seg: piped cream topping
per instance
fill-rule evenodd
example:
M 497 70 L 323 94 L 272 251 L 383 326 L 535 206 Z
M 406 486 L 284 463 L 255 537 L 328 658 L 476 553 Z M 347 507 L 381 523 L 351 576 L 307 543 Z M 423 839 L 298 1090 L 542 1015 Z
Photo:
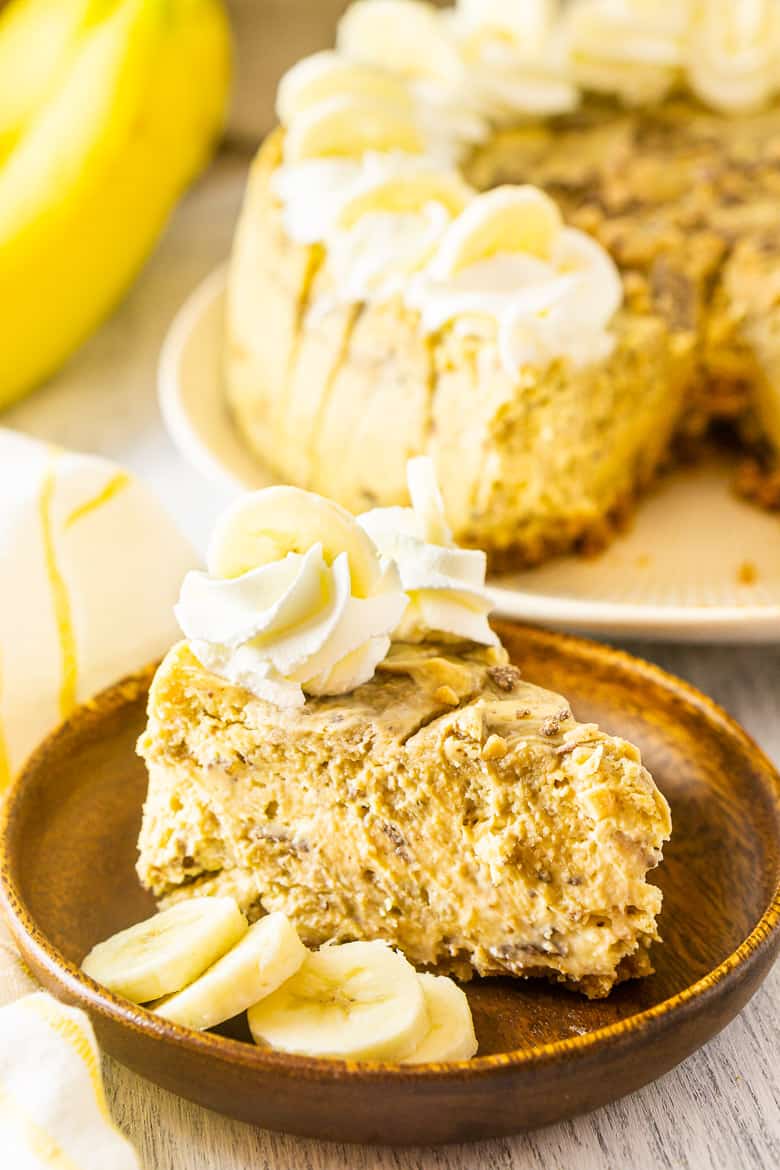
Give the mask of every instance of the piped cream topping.
M 581 88 L 618 96 L 630 106 L 658 102 L 682 81 L 692 15 L 692 0 L 677 0 L 672 4 L 649 0 L 577 0 L 563 19 L 569 46 L 572 77 Z
M 613 346 L 609 323 L 622 302 L 622 286 L 616 268 L 603 247 L 580 231 L 565 227 L 555 203 L 537 188 L 506 186 L 478 196 L 453 170 L 441 169 L 427 159 L 369 154 L 358 160 L 317 160 L 282 168 L 275 175 L 276 193 L 283 199 L 286 228 L 297 242 L 325 244 L 331 291 L 309 310 L 315 315 L 327 312 L 334 302 L 369 302 L 401 297 L 409 309 L 420 313 L 424 330 L 430 334 L 452 324 L 462 331 L 484 330 L 486 324 L 494 329 L 503 366 L 511 377 L 524 365 L 546 365 L 563 356 L 580 365 L 605 358 Z M 311 199 L 311 183 L 320 178 L 319 199 Z
M 377 509 L 357 519 L 331 500 L 294 487 L 273 487 L 241 497 L 219 520 L 210 545 L 206 572 L 188 572 L 174 613 L 194 655 L 206 669 L 278 707 L 301 707 L 308 697 L 348 693 L 370 680 L 390 649 L 392 639 L 421 640 L 444 637 L 493 645 L 497 640 L 486 619 L 491 606 L 485 590 L 486 557 L 480 552 L 454 547 L 431 461 L 424 457 L 408 463 L 412 508 Z
M 415 642 L 431 639 L 452 639 L 494 645 L 499 641 L 487 622 L 491 604 L 485 588 L 486 558 L 482 551 L 457 548 L 453 543 L 432 461 L 425 456 L 409 460 L 407 471 L 411 508 L 395 507 L 374 509 L 359 517 L 359 523 L 368 534 L 383 557 L 397 566 L 402 585 L 409 598 L 409 604 L 394 634 L 395 640 Z
M 465 84 L 491 124 L 502 125 L 529 116 L 541 116 L 565 113 L 576 107 L 580 98 L 578 89 L 570 75 L 568 45 L 559 18 L 559 4 L 552 0 L 527 0 L 523 3 L 513 3 L 506 0 L 460 0 L 453 13 L 450 26 L 456 41 L 465 72 Z
M 579 230 L 563 226 L 554 203 L 543 193 L 532 187 L 504 187 L 478 196 L 447 231 L 428 267 L 411 281 L 405 295 L 409 305 L 420 312 L 424 330 L 434 332 L 453 322 L 461 332 L 483 334 L 486 326 L 494 330 L 501 362 L 510 378 L 526 365 L 545 366 L 562 357 L 579 366 L 607 358 L 615 343 L 608 326 L 622 303 L 622 282 L 613 261 L 598 243 Z
M 724 112 L 757 110 L 765 106 L 780 91 L 780 6 L 776 0 L 700 0 L 692 26 L 686 61 L 689 81 L 693 90 L 703 101 Z
M 393 565 L 381 565 L 379 555 L 351 515 L 330 501 L 295 487 L 269 488 L 243 497 L 220 519 L 209 549 L 208 572 L 190 572 L 185 578 L 175 615 L 195 655 L 205 668 L 280 708 L 302 706 L 306 695 L 333 695 L 348 692 L 368 681 L 390 648 L 390 636 L 408 603 Z
M 303 705 L 306 696 L 346 693 L 370 679 L 391 645 L 389 635 L 405 605 L 404 598 L 388 579 L 387 588 L 364 600 L 354 596 L 346 552 L 328 564 L 318 543 L 304 554 L 291 553 L 279 561 L 251 571 L 234 580 L 219 580 L 202 573 L 191 573 L 185 579 L 176 615 L 194 654 L 206 668 L 268 701 L 285 708 Z
M 457 0 L 453 8 L 440 10 L 418 0 L 357 0 L 342 18 L 337 41 L 341 54 L 359 64 L 398 74 L 411 84 L 438 86 L 453 110 L 466 108 L 493 124 L 517 117 L 560 113 L 575 106 L 583 89 L 612 94 L 631 104 L 655 103 L 676 87 L 685 85 L 716 109 L 735 112 L 765 103 L 775 97 L 780 66 L 776 0 L 602 0 Z
M 462 154 L 489 134 L 491 126 L 573 109 L 582 87 L 616 95 L 630 103 L 656 101 L 686 81 L 705 100 L 723 110 L 756 108 L 773 97 L 780 83 L 780 6 L 776 0 L 681 0 L 673 6 L 650 0 L 579 0 L 564 6 L 553 0 L 462 0 L 443 12 L 420 0 L 364 0 L 351 6 L 339 25 L 338 48 L 300 61 L 281 81 L 277 109 L 285 129 L 284 160 L 273 179 L 288 236 L 298 243 L 324 245 L 331 289 L 309 309 L 317 317 L 340 302 L 356 303 L 401 297 L 409 308 L 420 313 L 426 331 L 495 332 L 501 361 L 508 374 L 565 358 L 580 366 L 605 359 L 614 345 L 609 326 L 623 298 L 616 268 L 600 244 L 562 224 L 552 202 L 534 188 L 509 188 L 479 196 L 461 180 L 456 166 Z

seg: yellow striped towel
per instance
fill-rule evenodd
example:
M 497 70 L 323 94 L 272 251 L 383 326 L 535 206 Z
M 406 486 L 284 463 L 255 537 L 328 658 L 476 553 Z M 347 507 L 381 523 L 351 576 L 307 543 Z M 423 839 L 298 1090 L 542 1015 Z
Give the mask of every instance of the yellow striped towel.
M 91 1024 L 83 1012 L 63 1005 L 46 993 L 37 991 L 0 1008 L 0 1147 L 2 1167 L 15 1170 L 140 1170 L 140 1163 L 130 1143 L 115 1128 L 108 1112 L 101 1074 L 99 1052 Z M 7 957 L 0 953 L 0 963 Z

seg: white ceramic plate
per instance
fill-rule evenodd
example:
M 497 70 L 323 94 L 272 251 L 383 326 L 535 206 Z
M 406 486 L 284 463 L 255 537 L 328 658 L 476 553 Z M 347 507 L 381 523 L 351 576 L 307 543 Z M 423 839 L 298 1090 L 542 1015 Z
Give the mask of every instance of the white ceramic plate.
M 760 642 L 780 639 L 780 519 L 738 500 L 729 490 L 730 467 L 724 462 L 714 460 L 666 477 L 639 509 L 633 527 L 596 558 L 563 557 L 538 568 L 491 581 L 498 613 L 565 629 L 619 637 L 708 642 Z M 183 455 L 204 475 L 238 492 L 272 483 L 274 477 L 249 455 L 231 421 L 222 392 L 221 364 L 225 269 L 218 269 L 194 292 L 177 315 L 163 347 L 159 375 L 161 406 L 170 434 Z

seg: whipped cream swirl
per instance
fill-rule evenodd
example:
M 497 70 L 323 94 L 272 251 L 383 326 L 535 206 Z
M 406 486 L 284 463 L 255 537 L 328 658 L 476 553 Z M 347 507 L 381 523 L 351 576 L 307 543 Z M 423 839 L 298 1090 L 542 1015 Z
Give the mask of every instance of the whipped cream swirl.
M 364 156 L 363 160 L 353 159 L 315 158 L 296 163 L 284 164 L 275 171 L 272 180 L 272 190 L 282 204 L 282 216 L 285 232 L 292 241 L 304 245 L 312 245 L 324 242 L 328 238 L 342 205 L 359 183 L 367 168 L 372 165 L 372 156 Z
M 472 100 L 489 122 L 496 125 L 509 124 L 525 116 L 548 116 L 568 112 L 578 105 L 580 94 L 569 74 L 568 46 L 559 18 L 559 4 L 551 0 L 459 0 L 452 18 L 451 27 L 458 46 L 465 74 L 464 85 L 472 95 Z
M 566 358 L 578 367 L 607 358 L 615 345 L 609 326 L 623 299 L 622 283 L 614 262 L 599 244 L 580 230 L 561 226 L 541 254 L 511 249 L 509 243 L 453 272 L 439 262 L 451 252 L 447 234 L 427 269 L 410 280 L 405 301 L 420 312 L 423 329 L 431 334 L 452 322 L 457 332 L 482 336 L 492 322 L 502 366 L 511 378 L 526 365 L 547 366 L 557 358 Z M 450 230 L 454 239 L 470 216 L 474 221 L 474 235 L 491 217 L 480 215 L 480 204 L 496 206 L 496 218 L 500 215 L 498 191 L 478 197 Z
M 355 521 L 351 519 L 364 568 L 367 555 L 375 558 L 366 595 L 357 597 L 349 549 L 329 558 L 321 541 L 301 552 L 293 552 L 230 578 L 195 571 L 186 576 L 176 610 L 177 619 L 195 657 L 206 669 L 280 707 L 302 707 L 306 695 L 334 695 L 348 692 L 368 681 L 390 648 L 390 635 L 408 605 L 393 565 L 382 565 Z M 241 540 L 254 529 L 258 508 L 248 518 Z M 305 508 L 313 498 L 310 493 L 299 492 Z M 321 500 L 326 521 L 328 504 Z M 261 491 L 247 501 L 264 496 Z
M 666 96 L 681 79 L 691 18 L 691 0 L 677 0 L 673 3 L 665 3 L 660 0 L 576 0 L 563 18 L 569 43 L 573 80 L 584 88 L 619 96 L 628 104 L 637 105 L 656 102 Z
M 775 0 L 700 0 L 691 33 L 687 61 L 688 79 L 692 89 L 703 101 L 724 112 L 744 112 L 761 108 L 776 95 L 780 87 L 780 4 Z
M 457 548 L 453 543 L 431 459 L 419 456 L 407 463 L 407 475 L 412 507 L 379 508 L 360 515 L 358 522 L 372 540 L 383 557 L 397 566 L 402 585 L 409 598 L 409 605 L 393 635 L 396 641 L 420 642 L 431 639 L 462 640 L 495 646 L 498 641 L 487 620 L 492 607 L 485 588 L 486 558 L 482 551 Z
M 351 229 L 332 233 L 329 246 L 328 262 L 341 298 L 351 302 L 385 301 L 405 291 L 410 275 L 421 269 L 435 249 L 451 219 L 445 207 L 432 200 L 418 211 L 400 212 L 371 212 L 361 217 Z
M 272 189 L 283 205 L 283 218 L 285 230 L 291 239 L 302 244 L 321 243 L 331 247 L 335 239 L 343 239 L 345 234 L 339 222 L 343 209 L 353 201 L 382 186 L 385 182 L 398 178 L 406 179 L 412 184 L 438 174 L 443 174 L 462 187 L 465 196 L 473 193 L 454 170 L 443 171 L 432 158 L 395 151 L 388 152 L 370 151 L 357 158 L 324 158 L 284 164 L 275 171 L 272 180 Z
M 417 119 L 430 139 L 433 154 L 440 160 L 456 161 L 465 151 L 489 135 L 490 125 L 515 115 L 556 114 L 572 108 L 577 102 L 577 90 L 564 75 L 565 61 L 562 38 L 556 34 L 555 5 L 546 0 L 459 4 L 455 10 L 441 11 L 415 0 L 373 0 L 352 5 L 339 24 L 338 47 L 347 57 L 395 72 L 407 79 L 415 104 Z

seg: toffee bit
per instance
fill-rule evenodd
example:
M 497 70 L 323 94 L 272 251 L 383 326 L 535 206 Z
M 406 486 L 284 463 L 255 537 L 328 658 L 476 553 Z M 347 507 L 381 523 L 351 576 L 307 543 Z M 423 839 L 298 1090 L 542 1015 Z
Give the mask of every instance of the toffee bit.
M 434 699 L 438 702 L 454 707 L 458 706 L 460 701 L 457 694 L 453 688 L 447 685 L 444 685 L 437 688 L 434 694 Z
M 510 665 L 501 665 L 488 668 L 487 673 L 489 677 L 498 688 L 505 691 L 512 691 L 519 682 L 522 676 L 520 671 L 517 667 Z
M 529 708 L 519 708 L 515 713 L 515 719 L 525 719 L 530 718 L 532 713 Z
M 559 716 L 550 716 L 541 723 L 540 730 L 541 735 L 548 737 L 553 737 L 559 734 L 560 730 Z
M 559 723 L 567 722 L 571 717 L 571 711 L 567 708 L 565 708 L 560 711 L 556 717 Z
M 390 840 L 394 844 L 395 852 L 405 860 L 410 861 L 410 856 L 405 838 L 396 826 L 388 822 L 384 822 L 381 827 L 383 832 Z
M 505 739 L 496 734 L 491 734 L 486 741 L 481 753 L 483 760 L 489 761 L 503 759 L 506 755 L 508 750 L 508 746 Z

